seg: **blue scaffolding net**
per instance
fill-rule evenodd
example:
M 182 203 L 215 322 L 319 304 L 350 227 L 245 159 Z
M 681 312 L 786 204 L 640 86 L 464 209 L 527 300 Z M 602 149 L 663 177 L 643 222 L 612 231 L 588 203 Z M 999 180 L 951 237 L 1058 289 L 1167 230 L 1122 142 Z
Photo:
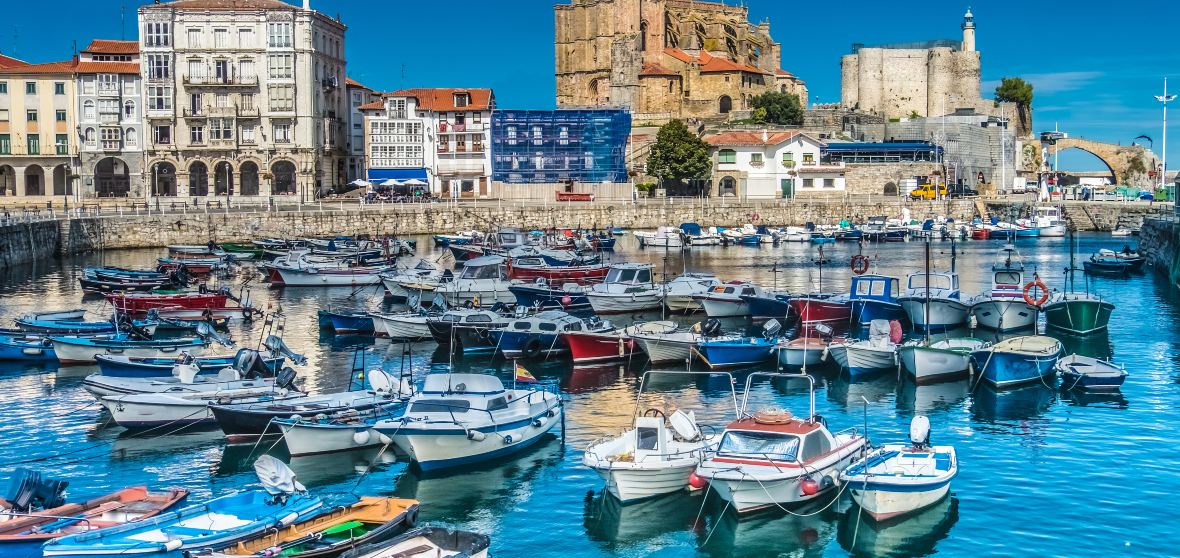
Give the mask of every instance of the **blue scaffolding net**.
M 626 148 L 631 126 L 630 113 L 621 109 L 568 109 L 564 110 L 496 110 L 491 117 L 492 180 L 515 184 L 578 182 L 588 183 L 627 182 Z

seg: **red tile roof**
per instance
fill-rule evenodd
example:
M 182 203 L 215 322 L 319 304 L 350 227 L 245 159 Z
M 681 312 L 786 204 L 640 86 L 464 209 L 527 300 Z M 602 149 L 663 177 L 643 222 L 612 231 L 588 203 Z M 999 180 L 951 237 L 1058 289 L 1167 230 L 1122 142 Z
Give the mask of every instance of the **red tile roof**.
M 70 74 L 74 72 L 78 62 L 72 61 L 20 65 L 4 68 L 0 68 L 0 73 L 9 74 Z
M 94 40 L 81 52 L 105 54 L 135 54 L 139 52 L 139 46 L 137 41 L 98 40 Z
M 776 75 L 786 76 L 790 77 L 794 77 L 793 74 L 785 70 L 780 68 L 775 71 Z
M 731 131 L 708 135 L 703 138 L 705 142 L 713 146 L 763 146 L 778 145 L 799 135 L 799 131 L 786 131 L 766 132 L 766 138 L 763 137 L 764 132 L 758 131 Z
M 27 63 L 18 59 L 7 56 L 0 54 L 0 69 L 9 68 L 19 66 L 26 65 Z
M 360 88 L 372 91 L 372 89 L 354 80 L 350 77 L 346 77 L 346 86 Z
M 140 67 L 138 63 L 124 62 L 107 62 L 79 62 L 76 68 L 77 73 L 96 73 L 119 74 L 140 74 Z
M 357 108 L 362 111 L 369 110 L 381 110 L 385 109 L 385 104 L 384 100 L 377 100 L 362 105 Z
M 678 73 L 666 68 L 655 62 L 644 64 L 639 75 L 658 76 L 678 76 Z
M 664 53 L 669 56 L 684 63 L 697 63 L 702 73 L 742 72 L 764 74 L 769 73 L 761 68 L 735 62 L 727 59 L 714 56 L 705 51 L 701 51 L 696 57 L 682 50 L 674 48 L 665 48 Z
M 386 97 L 413 97 L 417 99 L 419 109 L 435 111 L 463 111 L 486 110 L 494 107 L 494 97 L 491 89 L 481 88 L 472 89 L 458 88 L 418 88 L 397 91 L 385 94 Z M 455 107 L 454 98 L 456 93 L 466 93 L 470 96 L 468 105 L 463 107 Z
M 277 0 L 173 0 L 162 5 L 177 9 L 210 10 L 266 9 L 276 9 L 295 10 L 296 6 Z
M 693 57 L 687 53 L 679 49 L 675 48 L 665 48 L 664 53 L 682 62 L 689 63 L 694 61 Z

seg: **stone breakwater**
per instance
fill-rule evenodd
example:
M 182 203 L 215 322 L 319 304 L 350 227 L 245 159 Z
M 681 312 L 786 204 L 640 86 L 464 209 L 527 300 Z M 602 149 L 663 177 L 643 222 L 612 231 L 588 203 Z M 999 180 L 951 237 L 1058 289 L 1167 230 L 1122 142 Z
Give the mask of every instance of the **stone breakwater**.
M 1162 219 L 1145 219 L 1140 232 L 1139 245 L 1140 252 L 1145 255 L 1149 263 L 1154 270 L 1167 278 L 1170 284 L 1180 287 L 1180 223 L 1172 220 Z
M 107 249 L 162 247 L 171 244 L 203 244 L 207 242 L 240 242 L 263 237 L 290 238 L 347 235 L 424 234 L 509 227 L 536 229 L 559 227 L 650 229 L 688 222 L 720 226 L 738 226 L 748 223 L 778 226 L 834 223 L 846 218 L 857 223 L 877 215 L 900 217 L 906 208 L 913 219 L 942 214 L 964 222 L 979 214 L 993 213 L 1006 220 L 1027 212 L 1030 204 L 985 202 L 974 200 L 911 202 L 892 200 L 861 200 L 785 201 L 776 203 L 688 202 L 613 205 L 608 203 L 535 205 L 403 205 L 306 208 L 301 211 L 220 211 L 91 217 L 0 225 L 0 265 L 15 265 L 47 257 Z M 1087 204 L 1083 209 L 1066 204 L 1065 213 L 1078 230 L 1106 230 L 1123 216 L 1151 211 L 1147 206 L 1136 204 Z

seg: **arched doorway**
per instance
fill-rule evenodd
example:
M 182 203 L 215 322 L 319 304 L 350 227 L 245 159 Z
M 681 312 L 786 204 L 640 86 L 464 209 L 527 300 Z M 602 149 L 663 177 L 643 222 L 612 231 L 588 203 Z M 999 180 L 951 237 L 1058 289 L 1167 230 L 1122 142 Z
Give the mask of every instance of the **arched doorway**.
M 726 95 L 722 95 L 719 100 L 719 114 L 728 114 L 732 109 L 732 99 Z
M 234 192 L 234 182 L 232 166 L 227 162 L 223 161 L 215 164 L 214 171 L 215 193 L 218 195 L 232 195 Z
M 95 190 L 97 197 L 126 197 L 130 190 L 129 168 L 123 160 L 113 157 L 108 157 L 98 162 L 95 168 Z
M 639 44 L 640 51 L 646 51 L 646 46 L 648 26 L 646 21 L 641 21 L 640 28 L 640 46 Z
M 15 195 L 15 189 L 16 173 L 13 167 L 6 165 L 0 165 L 0 196 L 10 196 Z
M 241 164 L 240 169 L 241 178 L 240 179 L 240 194 L 244 196 L 257 196 L 259 193 L 259 185 L 258 166 L 253 162 L 247 161 Z
M 53 190 L 54 195 L 68 195 L 72 194 L 72 186 L 69 181 L 69 171 L 65 164 L 54 167 L 52 174 Z
M 177 196 L 176 181 L 176 169 L 174 165 L 166 162 L 157 162 L 152 167 L 152 196 Z
M 736 181 L 733 177 L 727 176 L 721 179 L 719 183 L 719 187 L 718 196 L 737 196 L 737 186 Z
M 202 162 L 198 161 L 191 164 L 189 168 L 189 195 L 194 196 L 208 196 L 209 192 L 208 171 L 208 167 Z
M 31 165 L 25 169 L 25 196 L 41 196 L 45 194 L 45 187 L 44 170 L 39 165 Z
M 272 167 L 273 180 L 272 181 L 272 195 L 294 195 L 296 192 L 296 186 L 295 175 L 296 169 L 294 163 L 287 161 L 280 161 L 275 163 Z

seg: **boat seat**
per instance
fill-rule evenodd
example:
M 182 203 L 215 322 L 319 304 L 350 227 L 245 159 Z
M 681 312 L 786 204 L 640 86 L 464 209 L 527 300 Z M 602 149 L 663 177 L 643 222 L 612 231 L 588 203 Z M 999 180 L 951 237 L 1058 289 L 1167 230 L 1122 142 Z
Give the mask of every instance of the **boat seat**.
M 387 558 L 406 558 L 430 552 L 434 550 L 434 548 L 428 545 L 421 545 L 388 556 Z

